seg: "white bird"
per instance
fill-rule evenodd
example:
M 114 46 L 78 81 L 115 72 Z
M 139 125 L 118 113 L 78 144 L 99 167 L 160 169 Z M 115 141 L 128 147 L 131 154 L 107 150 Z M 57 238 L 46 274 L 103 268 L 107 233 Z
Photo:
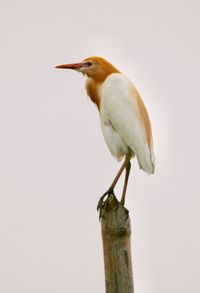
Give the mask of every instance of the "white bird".
M 59 65 L 55 68 L 72 69 L 80 72 L 87 76 L 86 85 L 86 91 L 92 102 L 96 104 L 99 112 L 102 131 L 108 147 L 112 155 L 119 161 L 125 157 L 124 161 L 120 169 L 109 188 L 100 199 L 98 206 L 100 209 L 105 195 L 114 194 L 114 189 L 124 169 L 126 169 L 124 184 L 121 200 L 121 204 L 124 205 L 127 186 L 131 165 L 130 161 L 132 157 L 136 156 L 138 161 L 139 167 L 148 174 L 154 173 L 155 164 L 151 126 L 148 114 L 145 106 L 138 92 L 130 80 L 111 64 L 103 58 L 99 57 L 89 57 L 78 63 Z

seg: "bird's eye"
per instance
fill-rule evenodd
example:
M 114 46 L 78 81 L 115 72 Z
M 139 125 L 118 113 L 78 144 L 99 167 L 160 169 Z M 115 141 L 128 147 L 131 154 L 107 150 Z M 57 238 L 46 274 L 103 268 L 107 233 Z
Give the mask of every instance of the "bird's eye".
M 92 65 L 92 62 L 88 62 L 85 64 L 89 67 L 93 66 Z

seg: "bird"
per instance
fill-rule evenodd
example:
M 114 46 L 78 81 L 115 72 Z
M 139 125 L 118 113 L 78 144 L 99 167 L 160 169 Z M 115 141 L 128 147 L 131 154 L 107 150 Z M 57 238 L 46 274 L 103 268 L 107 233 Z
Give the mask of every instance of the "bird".
M 136 157 L 138 162 L 139 168 L 148 174 L 153 174 L 155 169 L 155 162 L 151 124 L 147 110 L 143 101 L 139 93 L 133 83 L 127 77 L 108 61 L 101 57 L 94 56 L 89 57 L 78 63 L 64 64 L 55 66 L 55 68 L 62 69 L 71 69 L 82 73 L 86 78 L 86 90 L 87 94 L 91 100 L 96 106 L 98 110 L 102 132 L 106 143 L 111 154 L 119 161 L 124 160 L 122 165 L 110 186 L 100 198 L 97 209 L 101 209 L 105 202 L 105 196 L 114 195 L 114 189 L 122 173 L 125 169 L 125 178 L 120 202 L 124 207 L 127 187 L 131 166 L 131 159 Z

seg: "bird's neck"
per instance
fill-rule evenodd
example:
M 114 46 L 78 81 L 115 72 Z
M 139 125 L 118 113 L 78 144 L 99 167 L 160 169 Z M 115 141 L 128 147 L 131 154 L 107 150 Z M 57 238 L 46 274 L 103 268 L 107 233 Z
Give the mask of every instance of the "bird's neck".
M 103 63 L 101 64 L 102 70 L 101 70 L 97 73 L 91 71 L 91 73 L 86 75 L 88 76 L 88 79 L 86 81 L 86 90 L 88 95 L 93 103 L 95 103 L 99 110 L 100 110 L 101 99 L 100 95 L 99 90 L 102 84 L 106 79 L 108 76 L 114 73 L 119 73 L 119 72 L 113 65 L 106 61 L 105 62 L 104 60 L 105 64 Z
M 99 89 L 101 85 L 101 83 L 96 81 L 92 78 L 88 78 L 86 81 L 86 90 L 88 95 L 93 103 L 95 103 L 98 109 L 100 109 L 100 104 L 101 100 L 99 92 Z

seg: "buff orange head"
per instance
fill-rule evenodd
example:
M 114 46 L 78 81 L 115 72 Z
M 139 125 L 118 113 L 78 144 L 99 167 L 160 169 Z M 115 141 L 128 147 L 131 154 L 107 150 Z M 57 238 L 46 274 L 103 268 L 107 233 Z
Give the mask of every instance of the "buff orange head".
M 91 57 L 84 59 L 81 63 L 64 64 L 56 66 L 56 68 L 67 69 L 72 69 L 78 71 L 82 73 L 88 77 L 93 79 L 98 82 L 103 82 L 106 78 L 109 75 L 113 73 L 117 73 L 119 72 L 113 65 L 103 58 L 101 57 Z

